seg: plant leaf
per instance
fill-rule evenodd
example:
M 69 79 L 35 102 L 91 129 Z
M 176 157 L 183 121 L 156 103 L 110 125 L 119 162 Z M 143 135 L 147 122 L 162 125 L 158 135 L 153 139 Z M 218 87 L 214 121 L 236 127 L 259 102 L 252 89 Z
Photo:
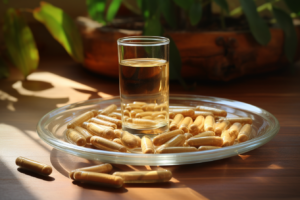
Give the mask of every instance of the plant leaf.
M 114 18 L 119 9 L 119 8 L 121 4 L 122 0 L 112 0 L 112 1 L 109 6 L 106 14 L 106 20 L 109 22 L 111 22 Z
M 191 6 L 193 4 L 194 0 L 173 0 L 178 6 L 185 10 L 188 10 Z
M 127 8 L 134 13 L 140 15 L 142 14 L 141 10 L 139 6 L 139 1 L 137 0 L 122 0 L 123 6 L 124 4 L 126 8 Z
M 158 36 L 162 35 L 163 31 L 160 21 L 159 16 L 159 14 L 155 14 L 157 15 L 153 15 L 150 19 L 149 17 L 145 22 L 144 28 L 143 35 L 150 36 Z
M 295 13 L 299 14 L 300 10 L 300 1 L 298 0 L 284 0 L 285 3 L 290 10 Z
M 94 20 L 104 25 L 106 25 L 105 14 L 104 15 L 106 6 L 106 0 L 86 0 L 87 10 L 90 17 Z
M 175 9 L 173 4 L 171 0 L 162 0 L 164 1 L 160 1 L 159 7 L 160 11 L 164 17 L 164 18 L 171 27 L 171 28 L 176 29 L 177 25 L 175 19 L 175 14 L 174 9 Z
M 8 53 L 12 63 L 20 70 L 25 77 L 26 77 L 33 71 L 38 67 L 39 57 L 38 51 L 31 31 L 27 24 L 26 24 L 24 19 L 16 12 L 16 10 L 11 8 L 7 10 L 4 21 L 3 32 L 5 44 L 8 50 Z
M 252 34 L 256 40 L 256 41 L 262 45 L 267 45 L 269 42 L 271 38 L 271 35 L 269 29 L 267 25 L 259 15 L 256 9 L 256 6 L 253 0 L 240 0 L 241 6 L 246 16 L 248 22 L 250 26 L 250 31 L 251 29 Z
M 169 50 L 170 56 L 169 66 L 170 72 L 169 71 L 170 76 L 169 79 L 172 80 L 178 80 L 181 76 L 181 69 L 182 65 L 181 58 L 179 51 L 175 43 L 171 37 L 169 37 L 170 41 L 170 52 Z
M 213 0 L 216 4 L 220 6 L 222 9 L 226 11 L 226 13 L 229 13 L 229 8 L 227 3 L 226 0 Z
M 159 7 L 158 0 L 143 0 L 137 3 L 141 6 L 141 8 L 143 15 L 144 19 L 146 20 L 153 17 L 155 15 L 156 15 L 159 9 Z
M 78 30 L 73 20 L 63 10 L 45 2 L 41 2 L 41 7 L 35 9 L 33 13 L 35 19 L 43 23 L 52 35 L 65 49 L 74 60 L 82 64 L 84 59 L 83 56 L 83 50 L 82 41 Z
M 279 27 L 283 29 L 284 33 L 285 40 L 284 41 L 284 51 L 286 56 L 291 63 L 293 62 L 296 53 L 297 47 L 297 35 L 296 30 L 293 24 L 293 22 L 291 18 L 287 13 L 282 10 L 278 8 L 273 7 L 273 12 L 277 22 L 278 22 Z
M 0 79 L 3 78 L 5 78 L 9 76 L 9 72 L 8 67 L 5 62 L 5 61 L 0 58 Z
M 190 6 L 189 11 L 189 18 L 192 26 L 194 26 L 200 21 L 202 14 L 202 7 L 201 2 L 197 1 L 196 1 Z

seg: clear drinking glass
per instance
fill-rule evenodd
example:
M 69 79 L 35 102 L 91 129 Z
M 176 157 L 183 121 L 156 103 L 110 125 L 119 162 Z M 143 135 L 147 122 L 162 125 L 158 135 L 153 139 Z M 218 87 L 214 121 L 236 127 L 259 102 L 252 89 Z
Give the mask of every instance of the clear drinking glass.
M 134 37 L 126 37 L 118 39 L 119 77 L 120 94 L 122 113 L 122 129 L 134 134 L 158 134 L 167 131 L 169 128 L 169 118 L 168 114 L 169 104 L 169 39 L 164 37 L 154 36 L 136 36 Z

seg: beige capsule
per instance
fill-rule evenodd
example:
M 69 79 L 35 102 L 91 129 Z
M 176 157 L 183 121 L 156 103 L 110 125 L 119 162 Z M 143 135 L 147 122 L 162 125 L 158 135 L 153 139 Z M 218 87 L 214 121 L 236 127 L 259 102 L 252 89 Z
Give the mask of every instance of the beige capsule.
M 135 117 L 137 118 L 141 118 L 147 116 L 151 116 L 152 117 L 153 112 L 143 112 L 141 113 L 137 113 Z
M 106 164 L 102 164 L 88 167 L 82 168 L 80 168 L 73 170 L 69 173 L 69 177 L 74 180 L 74 177 L 73 176 L 76 171 L 86 171 L 90 172 L 105 173 L 109 173 L 112 169 L 112 165 L 107 163 L 104 163 Z
M 112 129 L 108 128 L 104 128 L 103 126 L 93 123 L 84 123 L 85 126 L 83 127 L 85 128 L 90 132 L 95 135 L 109 139 L 113 139 L 114 137 L 114 131 Z
M 117 113 L 121 113 L 122 108 L 121 110 L 121 108 L 118 108 L 112 113 L 116 112 Z
M 206 111 L 211 112 L 216 116 L 221 116 L 225 117 L 227 116 L 227 112 L 224 110 L 211 107 L 203 106 L 197 106 L 196 109 L 198 111 Z
M 158 120 L 163 120 L 167 117 L 164 115 L 158 115 L 158 117 L 157 115 L 155 119 Z
M 111 113 L 107 116 L 121 120 L 122 116 L 121 113 L 115 112 Z
M 124 179 L 124 183 L 148 183 L 165 182 L 169 181 L 172 177 L 172 172 L 168 170 L 159 170 L 157 171 L 135 171 L 121 172 L 117 172 L 113 173 L 114 176 L 118 176 Z
M 104 129 L 109 129 L 114 131 L 114 128 L 109 126 L 102 125 L 94 123 L 95 124 Z M 87 129 L 87 125 L 91 122 L 84 122 L 82 125 L 83 128 Z M 96 135 L 91 132 L 90 133 L 94 135 Z
M 96 118 L 106 121 L 111 122 L 109 123 L 113 123 L 117 125 L 117 128 L 121 128 L 122 126 L 122 121 L 118 119 L 113 118 L 108 116 L 102 115 L 97 115 Z
M 146 119 L 153 120 L 153 117 L 151 116 L 145 116 L 140 119 Z
M 154 111 L 160 111 L 167 110 L 167 105 L 165 104 L 161 104 L 159 105 L 155 105 L 154 107 Z
M 75 126 L 74 129 L 78 132 L 85 138 L 87 143 L 90 143 L 90 139 L 93 135 L 87 130 L 82 127 L 78 126 Z
M 92 118 L 87 121 L 90 122 L 106 126 L 112 127 L 113 129 L 117 129 L 117 125 L 113 123 L 99 119 L 100 118 Z
M 113 142 L 119 143 L 117 144 L 123 145 L 123 144 L 120 138 L 115 138 L 114 137 Z
M 153 144 L 157 146 L 159 146 L 167 142 L 167 141 L 180 134 L 182 135 L 185 133 L 181 130 L 179 129 L 177 130 L 171 131 L 164 133 L 161 134 L 154 137 L 153 140 Z
M 124 116 L 128 116 L 129 118 L 130 114 L 130 111 L 126 110 L 123 110 L 123 114 Z
M 185 138 L 188 139 L 194 136 L 190 133 L 184 133 Z
M 217 149 L 221 148 L 222 147 L 214 146 L 199 146 L 198 151 L 210 150 Z
M 226 121 L 223 121 L 219 123 L 215 124 L 214 130 L 216 135 L 219 136 L 221 135 L 223 130 L 227 130 L 230 126 L 230 122 L 225 120 Z
M 183 146 L 186 140 L 185 136 L 181 134 L 180 134 L 176 136 L 166 142 L 162 145 L 158 147 L 155 151 L 156 154 L 159 154 L 163 148 L 170 147 Z
M 229 132 L 231 136 L 233 136 L 237 137 L 239 132 L 242 127 L 242 124 L 237 122 L 233 124 L 232 124 L 229 129 Z
M 102 110 L 98 110 L 100 111 L 98 113 L 102 115 L 107 115 L 117 110 L 117 106 L 114 104 L 112 104 L 108 106 Z
M 139 146 L 140 139 L 139 141 L 136 136 L 126 131 L 122 131 L 121 136 L 120 140 L 121 139 L 123 145 L 128 148 L 134 148 Z
M 136 104 L 126 104 L 128 105 L 124 108 L 130 111 L 134 110 L 135 109 L 142 109 L 142 105 Z
M 181 114 L 185 117 L 193 117 L 195 113 L 196 112 L 192 109 L 169 109 L 170 114 L 169 115 L 172 120 L 177 114 Z M 173 116 L 170 115 L 175 115 Z
M 138 105 L 142 106 L 148 104 L 145 102 L 140 102 L 136 101 L 132 103 Z
M 203 116 L 204 117 L 209 116 L 209 115 L 214 117 L 214 114 L 212 112 L 200 111 L 195 111 L 195 114 L 191 117 L 194 119 L 195 119 L 199 116 Z
M 84 122 L 97 115 L 97 111 L 95 110 L 91 110 L 93 111 L 89 111 L 82 114 L 78 116 L 73 119 L 67 124 L 67 128 L 74 128 L 76 126 L 81 126 L 83 122 Z
M 143 105 L 142 108 L 144 111 L 154 111 L 154 107 L 157 105 L 154 104 L 145 104 L 147 105 Z
M 132 123 L 135 124 L 146 126 L 153 126 L 157 124 L 158 123 L 153 120 L 145 119 L 138 119 L 134 118 L 133 120 L 132 118 Z
M 140 113 L 145 112 L 141 109 L 134 109 L 130 111 L 130 115 L 133 119 L 135 117 L 137 113 Z
M 238 135 L 238 141 L 240 142 L 244 142 L 250 139 L 251 138 L 252 128 L 250 124 L 245 124 L 241 129 Z
M 124 182 L 122 178 L 121 177 L 107 174 L 94 172 L 76 171 L 73 176 L 74 178 L 74 180 L 82 182 L 93 183 L 99 184 L 105 186 L 111 187 L 118 188 L 122 187 Z
M 190 117 L 185 117 L 181 123 L 179 127 L 179 129 L 183 130 L 184 132 L 188 132 L 189 128 L 189 127 L 193 122 L 192 118 Z
M 224 147 L 228 146 L 232 146 L 234 144 L 235 138 L 234 136 L 231 136 L 229 130 L 223 130 L 221 136 L 222 140 L 223 138 L 223 142 L 222 146 Z
M 214 117 L 209 115 L 209 116 L 206 117 L 204 123 L 204 131 L 214 131 L 214 127 L 215 121 Z
M 193 152 L 197 151 L 197 148 L 193 147 L 164 147 L 166 148 L 162 148 L 160 151 L 160 154 L 165 153 L 180 153 L 189 152 Z
M 165 111 L 161 111 L 157 112 L 153 112 L 152 114 L 152 117 L 155 118 L 160 115 L 166 116 L 167 114 L 167 112 Z
M 205 131 L 207 132 L 203 132 L 193 136 L 192 138 L 196 138 L 208 136 L 215 136 L 215 132 L 211 131 Z
M 198 116 L 193 123 L 189 128 L 189 132 L 194 135 L 198 134 L 202 129 L 204 126 L 204 116 Z
M 79 133 L 79 132 L 74 129 L 67 129 L 66 133 L 66 137 L 74 144 L 78 146 L 85 146 L 86 142 L 86 140 L 84 136 Z
M 184 116 L 181 114 L 177 114 L 174 118 L 169 127 L 169 128 L 171 131 L 174 130 L 179 129 L 179 127 L 181 123 L 184 119 Z
M 251 118 L 247 117 L 233 117 L 231 118 L 220 118 L 219 120 L 220 122 L 223 121 L 227 120 L 228 121 L 232 124 L 237 122 L 243 124 L 252 124 L 252 122 L 253 122 Z
M 223 139 L 221 137 L 215 136 L 207 136 L 203 137 L 193 138 L 193 137 L 187 140 L 187 144 L 191 146 L 199 147 L 200 146 L 222 146 L 223 142 Z
M 143 136 L 142 141 L 141 139 L 141 144 L 142 152 L 145 154 L 153 154 L 154 152 L 154 146 L 152 140 L 147 136 Z
M 93 136 L 91 139 L 91 141 L 92 145 L 99 149 L 103 150 L 112 151 L 127 152 L 127 150 L 124 146 L 112 141 L 102 137 L 97 136 Z
M 17 158 L 15 162 L 16 162 L 16 165 L 20 167 L 31 171 L 39 174 L 47 176 L 51 174 L 52 172 L 52 168 L 51 166 L 35 161 L 21 156 Z
M 140 147 L 141 147 L 141 138 L 137 135 L 133 135 L 136 137 L 137 141 L 137 146 Z

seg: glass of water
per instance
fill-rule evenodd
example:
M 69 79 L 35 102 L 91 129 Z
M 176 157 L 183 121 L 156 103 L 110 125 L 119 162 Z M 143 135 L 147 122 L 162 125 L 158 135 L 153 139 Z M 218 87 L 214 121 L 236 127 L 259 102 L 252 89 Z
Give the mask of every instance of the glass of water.
M 143 135 L 148 134 L 158 134 L 169 130 L 169 125 L 169 58 L 169 39 L 164 37 L 154 36 L 135 36 L 133 37 L 126 37 L 118 39 L 119 79 L 120 93 L 122 113 L 122 129 L 131 133 Z

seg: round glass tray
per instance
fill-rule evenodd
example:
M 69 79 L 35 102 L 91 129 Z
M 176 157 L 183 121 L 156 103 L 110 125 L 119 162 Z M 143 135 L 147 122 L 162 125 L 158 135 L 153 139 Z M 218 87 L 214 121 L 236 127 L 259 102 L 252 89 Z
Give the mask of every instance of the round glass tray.
M 259 147 L 271 140 L 278 132 L 280 128 L 278 120 L 270 113 L 258 107 L 242 102 L 226 99 L 214 97 L 195 95 L 169 95 L 170 107 L 181 106 L 194 106 L 203 105 L 222 109 L 227 111 L 229 117 L 239 116 L 244 117 L 251 117 L 253 120 L 253 127 L 257 132 L 257 136 L 251 140 L 231 146 L 218 149 L 212 150 L 184 153 L 162 154 L 145 154 L 129 153 L 113 152 L 77 146 L 66 142 L 64 134 L 68 122 L 80 114 L 93 109 L 101 109 L 111 104 L 117 104 L 120 108 L 120 101 L 119 97 L 115 97 L 108 99 L 94 99 L 67 105 L 53 110 L 42 117 L 37 126 L 37 131 L 41 139 L 58 150 L 74 155 L 88 159 L 117 164 L 144 165 L 160 166 L 175 165 L 198 163 L 211 161 L 226 158 L 247 152 Z

